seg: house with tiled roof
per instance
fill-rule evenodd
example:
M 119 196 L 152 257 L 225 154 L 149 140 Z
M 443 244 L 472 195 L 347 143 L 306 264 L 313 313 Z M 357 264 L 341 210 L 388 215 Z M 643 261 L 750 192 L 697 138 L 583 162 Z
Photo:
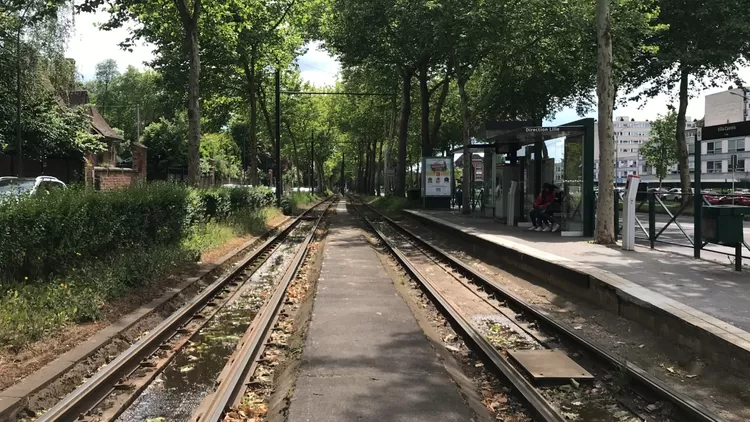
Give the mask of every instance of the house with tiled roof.
M 132 144 L 133 152 L 132 168 L 117 167 L 120 145 L 124 140 L 123 136 L 113 129 L 94 106 L 90 104 L 90 99 L 87 91 L 83 90 L 71 92 L 68 105 L 72 108 L 85 107 L 88 114 L 91 118 L 91 133 L 100 137 L 102 142 L 106 143 L 107 147 L 105 151 L 97 153 L 90 153 L 84 154 L 85 168 L 84 179 L 87 185 L 99 190 L 107 190 L 131 185 L 140 181 L 146 181 L 146 147 L 138 143 Z

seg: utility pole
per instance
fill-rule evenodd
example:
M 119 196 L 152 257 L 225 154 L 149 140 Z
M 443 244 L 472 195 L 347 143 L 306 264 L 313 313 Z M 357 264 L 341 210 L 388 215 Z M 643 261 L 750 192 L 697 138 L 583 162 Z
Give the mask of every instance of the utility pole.
M 340 174 L 341 184 L 341 194 L 343 195 L 345 191 L 345 167 L 344 169 L 345 157 L 343 153 L 342 152 L 342 157 Z
M 275 93 L 276 115 L 276 142 L 275 149 L 276 171 L 277 176 L 276 185 L 276 195 L 277 205 L 280 209 L 281 205 L 282 191 L 283 187 L 281 165 L 281 139 L 280 135 L 281 131 L 280 91 L 280 69 L 277 69 L 275 75 Z
M 310 178 L 310 182 L 311 192 L 314 192 L 315 183 L 314 174 L 315 159 L 314 140 L 314 131 L 311 137 L 311 157 Z

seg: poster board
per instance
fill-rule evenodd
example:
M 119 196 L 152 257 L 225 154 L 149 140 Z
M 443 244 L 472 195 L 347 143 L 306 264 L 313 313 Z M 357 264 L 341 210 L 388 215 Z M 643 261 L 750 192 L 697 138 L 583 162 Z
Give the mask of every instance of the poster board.
M 423 197 L 445 197 L 450 198 L 452 194 L 453 177 L 452 168 L 453 163 L 451 157 L 423 157 Z

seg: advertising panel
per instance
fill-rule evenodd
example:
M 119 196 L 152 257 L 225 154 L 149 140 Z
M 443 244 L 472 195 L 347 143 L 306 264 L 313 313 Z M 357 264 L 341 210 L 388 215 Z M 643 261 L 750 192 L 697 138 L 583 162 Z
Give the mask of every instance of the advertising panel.
M 452 175 L 452 163 L 450 158 L 446 157 L 439 158 L 424 158 L 424 183 L 425 189 L 424 193 L 426 197 L 451 197 Z

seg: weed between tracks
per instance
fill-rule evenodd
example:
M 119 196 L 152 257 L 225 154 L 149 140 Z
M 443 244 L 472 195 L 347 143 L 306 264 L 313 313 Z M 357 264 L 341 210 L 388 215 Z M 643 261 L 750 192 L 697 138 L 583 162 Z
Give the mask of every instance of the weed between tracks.
M 276 421 L 285 420 L 294 385 L 296 375 L 311 316 L 312 305 L 322 262 L 322 253 L 324 245 L 324 239 L 327 232 L 328 220 L 325 216 L 297 275 L 288 288 L 278 320 L 264 349 L 255 371 L 250 378 L 250 384 L 239 405 L 226 414 L 224 422 L 257 422 L 265 420 Z

